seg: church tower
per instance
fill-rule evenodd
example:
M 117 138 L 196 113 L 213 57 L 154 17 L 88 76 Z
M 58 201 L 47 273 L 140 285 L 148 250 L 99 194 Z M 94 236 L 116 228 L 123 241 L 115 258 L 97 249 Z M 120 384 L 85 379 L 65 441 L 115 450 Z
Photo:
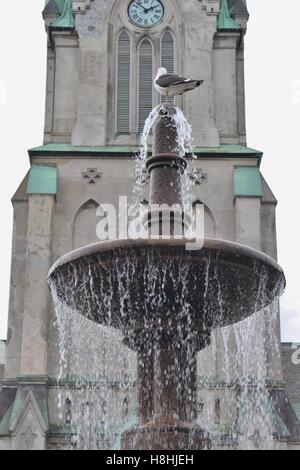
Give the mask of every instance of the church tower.
M 263 152 L 247 147 L 245 119 L 244 42 L 249 16 L 245 0 L 46 0 L 43 16 L 48 36 L 45 123 L 43 145 L 29 150 L 30 169 L 13 197 L 14 217 L 11 280 L 5 375 L 0 392 L 0 449 L 55 449 L 69 446 L 74 432 L 69 415 L 67 399 L 58 410 L 57 402 L 60 391 L 74 388 L 72 381 L 72 356 L 63 381 L 58 381 L 60 369 L 58 332 L 54 310 L 47 284 L 47 274 L 52 264 L 65 253 L 96 241 L 96 209 L 104 202 L 118 207 L 119 195 L 131 198 L 135 165 L 133 157 L 139 146 L 139 137 L 148 114 L 162 99 L 153 88 L 153 80 L 159 66 L 176 73 L 205 81 L 200 88 L 174 100 L 193 127 L 197 171 L 190 175 L 193 202 L 205 204 L 205 237 L 236 241 L 264 252 L 276 259 L 275 198 L 259 169 Z M 226 408 L 226 394 L 229 387 L 224 376 L 224 337 L 217 331 L 212 346 L 204 351 L 199 368 L 199 407 L 205 416 L 217 415 L 215 422 L 218 426 L 221 447 L 232 448 L 238 444 L 230 436 L 235 425 Z M 116 365 L 105 379 L 111 397 L 121 403 L 120 412 L 110 409 L 108 401 L 102 404 L 108 417 L 112 416 L 111 435 L 100 434 L 98 448 L 112 448 L 120 430 L 135 408 L 134 370 L 128 370 L 128 353 L 117 346 L 118 338 L 112 339 L 99 330 L 107 361 Z M 271 395 L 284 402 L 283 378 L 280 354 L 279 320 L 272 327 L 277 331 L 276 344 L 264 343 L 265 375 L 269 382 Z M 300 438 L 295 416 L 288 404 L 284 411 L 280 410 L 273 430 L 279 445 L 283 448 L 291 447 L 290 436 Z M 127 374 L 129 378 L 127 390 L 120 386 L 120 377 Z M 147 201 L 149 187 L 145 177 L 143 190 Z M 256 440 L 250 437 L 248 445 L 255 447 Z M 233 338 L 229 342 L 234 350 L 236 346 Z M 269 326 L 259 325 L 269 331 Z

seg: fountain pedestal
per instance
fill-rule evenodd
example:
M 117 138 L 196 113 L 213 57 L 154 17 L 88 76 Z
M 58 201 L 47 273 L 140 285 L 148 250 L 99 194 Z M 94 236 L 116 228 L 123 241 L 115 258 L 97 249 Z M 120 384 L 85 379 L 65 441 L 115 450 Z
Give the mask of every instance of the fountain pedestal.
M 122 435 L 121 442 L 123 450 L 179 450 L 210 449 L 210 441 L 207 433 L 196 424 L 197 410 L 197 367 L 196 354 L 189 351 L 179 349 L 175 350 L 165 346 L 151 352 L 147 358 L 143 357 L 140 363 L 140 354 L 137 361 L 143 366 L 139 366 L 137 379 L 138 383 L 138 425 L 126 431 Z

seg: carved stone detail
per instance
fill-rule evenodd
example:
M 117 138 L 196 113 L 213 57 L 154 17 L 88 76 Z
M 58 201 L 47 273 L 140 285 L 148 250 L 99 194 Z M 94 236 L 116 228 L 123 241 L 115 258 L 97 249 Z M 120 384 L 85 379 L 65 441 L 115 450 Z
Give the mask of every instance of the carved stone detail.
M 94 185 L 98 183 L 101 179 L 102 177 L 102 173 L 97 170 L 99 169 L 95 168 L 88 168 L 87 171 L 86 171 L 82 173 L 82 177 L 83 181 L 90 185 Z
M 26 430 L 26 432 L 21 434 L 20 436 L 22 439 L 24 444 L 24 448 L 27 450 L 32 450 L 34 446 L 35 442 L 38 437 L 38 435 L 33 432 L 31 427 L 29 426 Z
M 208 177 L 207 173 L 204 173 L 202 169 L 193 169 L 193 171 L 189 173 L 189 178 L 195 186 L 199 186 L 208 182 Z
M 76 13 L 85 13 L 86 10 L 90 8 L 91 4 L 91 1 L 94 1 L 92 0 L 73 0 L 73 11 Z
M 201 5 L 202 6 L 202 10 L 206 12 L 208 16 L 209 15 L 218 15 L 220 11 L 220 1 L 218 0 L 199 0 L 199 2 Z

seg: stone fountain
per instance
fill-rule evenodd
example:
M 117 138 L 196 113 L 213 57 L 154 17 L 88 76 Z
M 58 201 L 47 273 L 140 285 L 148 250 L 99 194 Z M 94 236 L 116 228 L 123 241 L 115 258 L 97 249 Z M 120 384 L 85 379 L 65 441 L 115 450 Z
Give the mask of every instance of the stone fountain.
M 151 211 L 151 204 L 183 207 L 183 190 L 182 179 L 187 166 L 187 160 L 179 154 L 177 130 L 174 120 L 177 108 L 172 105 L 163 105 L 153 128 L 153 155 L 147 159 L 146 166 L 150 175 L 150 209 L 144 221 L 149 231 L 155 224 L 158 229 L 158 237 L 136 240 L 128 239 L 102 242 L 71 252 L 60 259 L 52 268 L 49 275 L 50 286 L 61 303 L 75 310 L 96 323 L 122 330 L 125 345 L 136 352 L 138 358 L 137 385 L 138 407 L 138 423 L 133 427 L 124 431 L 121 437 L 122 450 L 189 450 L 211 448 L 208 433 L 197 424 L 197 353 L 209 345 L 211 333 L 215 328 L 231 325 L 242 320 L 267 306 L 282 293 L 285 283 L 284 274 L 276 262 L 265 254 L 241 245 L 217 239 L 206 239 L 201 250 L 188 251 L 187 245 L 189 238 L 178 238 L 174 236 L 178 228 L 183 228 L 186 220 L 179 211 L 171 214 L 170 234 L 163 233 L 161 222 L 164 214 L 159 210 Z

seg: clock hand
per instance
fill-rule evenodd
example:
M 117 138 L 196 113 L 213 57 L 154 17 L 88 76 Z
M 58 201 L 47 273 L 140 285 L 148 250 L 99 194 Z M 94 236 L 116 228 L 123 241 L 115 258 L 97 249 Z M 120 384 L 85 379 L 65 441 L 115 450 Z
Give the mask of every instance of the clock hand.
M 158 4 L 154 5 L 154 4 L 156 1 L 157 0 L 153 0 L 151 5 L 149 9 L 153 9 L 157 7 L 158 6 L 160 5 Z
M 144 11 L 148 11 L 147 10 L 138 0 L 136 0 L 136 2 L 139 6 L 143 8 Z
M 157 8 L 155 7 L 159 5 L 154 5 L 153 7 L 153 5 L 156 0 L 153 0 L 152 4 L 151 5 L 147 10 L 147 12 L 148 12 L 154 9 L 155 8 Z

